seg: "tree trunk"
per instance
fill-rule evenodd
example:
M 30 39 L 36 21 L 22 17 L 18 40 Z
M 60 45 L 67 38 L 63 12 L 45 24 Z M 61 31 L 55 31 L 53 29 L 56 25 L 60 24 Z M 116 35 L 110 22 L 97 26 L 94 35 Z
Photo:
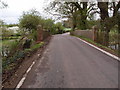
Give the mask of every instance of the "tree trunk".
M 108 46 L 109 46 L 109 35 L 110 29 L 108 23 L 107 25 L 108 22 L 107 21 L 109 17 L 108 12 L 108 2 L 98 2 L 98 6 L 100 10 L 101 23 L 100 21 L 101 25 L 101 31 L 105 32 L 104 33 L 104 36 L 103 45 Z
M 80 23 L 80 29 L 84 30 L 88 29 L 87 28 L 86 24 L 87 25 L 86 23 L 86 19 L 87 17 L 83 15 L 81 15 L 80 21 L 79 25 Z
M 73 25 L 72 28 L 73 31 L 75 31 L 76 25 Z
M 118 16 L 118 41 L 119 39 L 118 44 L 118 55 L 120 58 L 120 13 Z
M 73 2 L 73 4 L 78 8 L 79 16 L 79 20 L 80 18 L 79 22 L 76 23 L 80 26 L 78 26 L 80 30 L 81 29 L 84 30 L 88 27 L 86 27 L 87 23 L 86 25 L 87 13 L 87 3 L 89 2 L 83 2 L 77 3 L 79 2 Z M 82 5 L 82 6 L 81 7 L 81 5 Z
M 80 17 L 81 23 L 80 21 L 81 26 L 80 24 L 82 30 L 86 30 L 87 28 L 86 24 L 87 26 L 86 22 L 87 16 L 87 2 L 82 2 L 83 4 L 83 8 L 81 12 L 81 19 Z
M 73 14 L 72 21 L 72 29 L 74 32 L 77 25 L 76 20 L 77 22 L 77 16 L 74 12 Z

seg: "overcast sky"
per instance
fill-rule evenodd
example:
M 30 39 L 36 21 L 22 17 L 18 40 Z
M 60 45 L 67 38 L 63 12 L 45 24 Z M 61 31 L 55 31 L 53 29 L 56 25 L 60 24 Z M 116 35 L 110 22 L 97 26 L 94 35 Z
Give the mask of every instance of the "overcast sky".
M 44 8 L 44 7 L 48 6 L 49 2 L 54 0 L 1 0 L 8 4 L 8 7 L 3 9 L 0 9 L 0 19 L 4 20 L 5 23 L 9 24 L 13 24 L 18 23 L 19 19 L 23 12 L 24 11 L 28 11 L 32 9 L 35 9 L 40 12 L 41 16 L 45 17 L 54 18 L 54 19 L 56 18 L 45 13 Z M 100 16 L 95 16 L 98 17 Z
M 13 23 L 11 24 L 18 23 L 19 17 L 22 15 L 23 11 L 27 11 L 33 9 L 35 9 L 40 12 L 42 16 L 46 17 L 49 16 L 45 13 L 43 8 L 47 5 L 48 5 L 48 4 L 50 0 L 1 0 L 7 3 L 8 5 L 8 7 L 3 9 L 0 9 L 0 19 L 4 20 L 4 22 L 8 24 Z

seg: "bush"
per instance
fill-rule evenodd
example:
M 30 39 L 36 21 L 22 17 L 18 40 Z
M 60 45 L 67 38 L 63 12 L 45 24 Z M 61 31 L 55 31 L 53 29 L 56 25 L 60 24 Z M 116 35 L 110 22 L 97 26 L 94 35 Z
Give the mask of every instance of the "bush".
M 31 48 L 27 49 L 24 50 L 25 53 L 28 53 L 34 51 L 39 48 L 43 46 L 44 44 L 44 42 L 41 42 L 41 43 L 33 45 Z
M 37 31 L 34 30 L 30 35 L 30 37 L 28 38 L 35 40 L 33 41 L 37 41 Z

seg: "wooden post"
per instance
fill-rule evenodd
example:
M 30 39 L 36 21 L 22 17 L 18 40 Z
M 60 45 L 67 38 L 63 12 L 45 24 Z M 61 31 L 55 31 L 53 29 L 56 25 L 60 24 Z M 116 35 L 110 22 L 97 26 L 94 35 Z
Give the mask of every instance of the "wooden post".
M 41 42 L 43 39 L 43 30 L 41 25 L 38 25 L 37 28 L 37 43 Z
M 97 41 L 97 36 L 98 30 L 97 26 L 93 26 L 92 28 L 93 34 L 93 40 L 96 41 Z

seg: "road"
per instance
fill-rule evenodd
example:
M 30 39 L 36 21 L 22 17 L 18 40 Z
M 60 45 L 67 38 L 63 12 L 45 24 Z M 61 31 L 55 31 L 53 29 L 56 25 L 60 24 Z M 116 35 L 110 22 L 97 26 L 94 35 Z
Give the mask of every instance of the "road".
M 77 38 L 66 34 L 61 34 L 63 35 L 54 35 L 50 43 L 44 52 L 43 57 L 36 61 L 36 62 L 31 70 L 28 74 L 24 82 L 21 87 L 22 88 L 118 88 L 118 61 L 111 57 L 86 44 L 80 40 L 76 39 Z

